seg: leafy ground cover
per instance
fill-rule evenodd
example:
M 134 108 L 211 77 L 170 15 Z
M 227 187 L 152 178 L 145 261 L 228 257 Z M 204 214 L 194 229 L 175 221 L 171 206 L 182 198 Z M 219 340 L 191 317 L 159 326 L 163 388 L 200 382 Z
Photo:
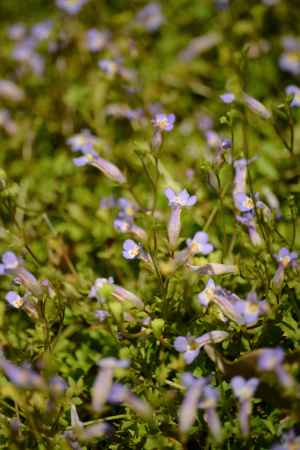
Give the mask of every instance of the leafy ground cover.
M 300 6 L 292 0 L 268 0 L 245 2 L 234 0 L 176 0 L 158 3 L 86 0 L 26 1 L 13 0 L 1 2 L 0 135 L 0 254 L 0 449 L 142 449 L 149 450 L 240 449 L 300 449 L 299 322 L 300 318 L 299 245 L 299 208 Z

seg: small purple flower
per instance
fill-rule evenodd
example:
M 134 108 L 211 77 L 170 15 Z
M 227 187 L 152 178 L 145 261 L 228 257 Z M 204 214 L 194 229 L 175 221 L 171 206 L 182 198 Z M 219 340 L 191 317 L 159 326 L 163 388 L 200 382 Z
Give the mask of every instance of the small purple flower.
M 31 34 L 37 41 L 41 41 L 47 39 L 50 35 L 51 31 L 53 27 L 53 22 L 50 20 L 45 20 L 45 21 L 35 24 L 31 29 Z
M 146 231 L 137 225 L 133 222 L 133 218 L 127 215 L 120 213 L 116 219 L 114 221 L 114 227 L 118 232 L 125 233 L 131 233 L 136 236 L 139 240 L 146 240 L 147 236 L 147 235 Z
M 293 85 L 289 85 L 286 89 L 286 94 L 289 95 L 293 94 L 293 98 L 290 104 L 291 107 L 300 107 L 300 88 L 297 86 Z
M 287 373 L 283 367 L 284 355 L 282 348 L 279 347 L 275 348 L 267 348 L 262 350 L 260 355 L 258 359 L 258 367 L 260 370 L 268 372 L 273 371 L 277 376 L 280 382 L 283 386 L 288 388 L 294 386 L 294 381 L 292 377 Z
M 159 3 L 152 2 L 147 4 L 143 9 L 139 11 L 135 19 L 137 23 L 145 29 L 150 32 L 154 32 L 159 29 L 162 24 L 164 20 L 164 16 L 163 16 L 161 11 L 161 7 Z
M 118 73 L 119 73 L 120 68 L 120 64 L 116 61 L 109 59 L 101 59 L 98 63 L 98 67 L 106 74 L 112 77 Z
M 58 396 L 62 395 L 64 393 L 68 386 L 64 379 L 61 377 L 57 375 L 54 376 L 49 379 L 49 387 L 51 391 L 52 394 L 57 397 Z
M 221 139 L 219 135 L 215 131 L 211 130 L 207 130 L 204 134 L 208 145 L 209 147 L 214 148 L 219 147 L 221 144 Z
M 298 253 L 294 251 L 290 252 L 287 248 L 281 248 L 278 253 L 278 254 L 275 255 L 275 258 L 278 262 L 280 264 L 285 268 L 290 267 L 288 266 L 295 267 L 295 264 L 298 257 Z
M 162 132 L 165 131 L 169 132 L 173 129 L 176 118 L 174 114 L 169 114 L 160 113 L 156 114 L 153 120 L 153 124 L 155 128 Z
M 247 168 L 248 164 L 252 161 L 253 161 L 253 158 L 249 160 L 243 158 L 238 160 L 234 161 L 233 165 L 234 165 L 235 173 L 234 182 L 233 196 L 234 198 L 237 193 L 246 193 Z
M 198 198 L 194 195 L 190 196 L 186 189 L 183 190 L 177 193 L 170 188 L 166 188 L 164 192 L 169 202 L 169 206 L 172 208 L 181 207 L 189 207 L 193 206 L 196 202 Z
M 60 8 L 68 13 L 68 14 L 73 15 L 77 14 L 85 3 L 88 1 L 86 0 L 56 0 L 56 5 Z
M 189 254 L 194 255 L 200 253 L 204 255 L 207 255 L 213 251 L 213 245 L 208 242 L 208 237 L 207 233 L 200 231 L 195 234 L 193 238 L 187 240 L 187 245 L 189 249 Z
M 206 286 L 204 290 L 198 294 L 198 299 L 200 304 L 206 307 L 208 306 L 210 302 L 214 299 L 214 293 L 216 286 L 213 280 L 211 279 L 209 279 Z
M 92 148 L 93 145 L 90 141 L 90 136 L 87 136 L 87 141 L 85 135 L 82 141 L 82 134 L 79 135 L 76 135 L 69 139 L 68 142 L 72 150 L 74 151 L 78 150 L 82 152 L 82 156 L 74 158 L 73 159 L 74 164 L 79 167 L 87 165 L 90 165 L 97 168 L 99 170 L 108 178 L 119 184 L 123 184 L 126 182 L 126 178 L 124 174 L 120 171 L 118 167 L 110 162 L 100 157 Z
M 97 145 L 101 142 L 99 138 L 92 134 L 89 129 L 86 129 L 82 130 L 78 133 L 72 136 L 67 140 L 67 144 L 70 146 L 72 151 L 83 151 L 81 152 L 89 151 L 93 149 L 95 145 Z
M 293 75 L 299 75 L 300 73 L 300 51 L 298 50 L 292 50 L 290 51 L 286 51 L 282 53 L 279 59 L 279 66 L 282 70 L 290 73 Z
M 259 196 L 257 192 L 255 195 L 255 200 L 245 194 L 245 193 L 241 192 L 237 192 L 234 196 L 234 200 L 236 208 L 240 210 L 238 211 L 245 212 L 250 212 L 254 210 L 255 208 L 255 202 L 257 208 L 263 208 L 264 204 L 259 200 Z
M 220 420 L 216 410 L 217 404 L 220 396 L 219 391 L 215 388 L 209 385 L 204 387 L 201 400 L 199 404 L 200 408 L 205 410 L 205 415 L 204 417 L 208 425 L 210 431 L 214 438 L 218 441 L 222 439 L 222 430 Z
M 119 301 L 127 301 L 131 303 L 135 306 L 139 308 L 144 308 L 144 303 L 138 296 L 124 288 L 114 283 L 113 277 L 109 277 L 108 279 L 104 278 L 98 278 L 93 285 L 90 290 L 89 294 L 89 298 L 96 298 L 101 303 L 105 303 L 107 294 L 109 294 Z
M 105 301 L 105 297 L 101 291 L 106 287 L 109 286 L 109 288 L 113 289 L 113 287 L 114 281 L 112 277 L 107 278 L 97 278 L 93 285 L 92 286 L 89 293 L 89 298 L 96 298 L 100 303 L 104 303 Z
M 88 49 L 92 52 L 97 52 L 102 50 L 107 44 L 110 34 L 108 31 L 104 30 L 105 31 L 100 31 L 94 28 L 90 29 L 86 32 L 86 45 Z
M 199 355 L 200 349 L 196 341 L 196 339 L 197 338 L 180 336 L 176 338 L 174 343 L 174 347 L 178 352 L 183 353 L 184 359 L 187 364 L 191 364 L 197 357 Z
M 18 387 L 28 389 L 40 389 L 46 386 L 41 376 L 34 371 L 30 368 L 26 367 L 20 367 L 7 360 L 0 354 L 0 366 L 6 375 L 10 380 L 10 381 Z
M 241 428 L 242 434 L 245 436 L 249 434 L 249 418 L 251 414 L 251 400 L 257 388 L 259 381 L 257 378 L 251 378 L 247 380 L 240 376 L 236 376 L 231 379 L 231 386 L 233 390 L 235 395 L 239 401 L 240 404 L 239 409 L 239 421 Z
M 284 434 L 281 439 L 281 442 L 272 446 L 270 450 L 299 450 L 300 448 L 300 437 L 295 434 L 294 430 L 290 430 L 289 432 Z
M 220 99 L 226 104 L 230 104 L 234 102 L 236 98 L 234 94 L 231 92 L 225 92 L 224 94 L 220 95 Z
M 181 226 L 181 211 L 183 207 L 190 207 L 194 205 L 197 200 L 197 196 L 190 196 L 188 192 L 185 189 L 177 193 L 170 188 L 166 188 L 164 192 L 169 202 L 169 206 L 171 207 L 171 213 L 168 224 L 168 234 L 169 242 L 172 248 L 175 248 L 178 239 L 180 234 Z
M 252 244 L 256 246 L 261 245 L 262 241 L 261 237 L 258 233 L 256 225 L 254 218 L 254 211 L 250 211 L 250 212 L 245 213 L 241 216 L 236 216 L 236 220 L 244 225 L 248 228 L 248 233 Z
M 259 383 L 259 380 L 256 378 L 251 378 L 247 380 L 240 376 L 235 376 L 235 377 L 231 379 L 231 386 L 233 390 L 235 395 L 240 401 L 249 400 L 252 398 L 256 390 Z
M 108 398 L 108 401 L 112 403 L 124 403 L 128 405 L 132 409 L 140 416 L 146 417 L 150 417 L 152 412 L 151 408 L 149 404 L 139 398 L 135 395 L 125 386 L 119 383 L 114 383 Z
M 9 291 L 6 295 L 5 299 L 10 305 L 17 309 L 19 309 L 23 306 L 24 302 L 24 297 L 23 299 L 20 295 L 13 291 Z
M 186 388 L 187 388 L 187 392 L 178 411 L 179 424 L 179 428 L 180 432 L 184 434 L 188 432 L 192 426 L 196 418 L 199 402 L 203 389 L 207 382 L 207 380 L 201 377 L 199 378 L 194 377 L 191 373 L 186 373 L 182 375 L 182 381 Z
M 95 315 L 97 319 L 99 319 L 100 322 L 104 322 L 107 318 L 108 317 L 110 316 L 110 313 L 105 310 L 101 309 L 99 309 L 95 311 Z
M 209 275 L 211 276 L 216 275 L 220 275 L 230 273 L 237 273 L 239 268 L 235 265 L 224 264 L 214 263 L 207 263 L 209 264 L 197 265 L 186 264 L 186 267 L 193 272 L 195 272 L 201 275 Z M 201 301 L 200 302 L 202 305 Z
M 277 269 L 273 278 L 273 282 L 275 286 L 275 287 L 279 289 L 281 287 L 284 280 L 284 274 L 285 270 L 289 267 L 295 268 L 297 267 L 297 263 L 298 253 L 294 251 L 290 252 L 287 248 L 281 248 L 278 253 L 279 254 L 274 255 L 275 259 L 278 261 L 278 265 Z
M 123 245 L 123 251 L 122 253 L 124 258 L 127 259 L 131 260 L 136 258 L 140 256 L 141 252 L 141 246 L 139 245 L 134 241 L 130 239 L 129 239 L 125 241 Z
M 228 337 L 228 333 L 223 331 L 215 330 L 206 333 L 199 337 L 195 338 L 191 336 L 183 337 L 185 336 L 180 336 L 176 338 L 174 343 L 174 347 L 178 352 L 183 353 L 184 359 L 187 364 L 190 364 L 197 358 L 202 347 L 209 344 L 217 343 L 221 342 Z
M 242 316 L 244 324 L 247 326 L 252 326 L 256 324 L 260 316 L 267 313 L 269 309 L 266 301 L 259 301 L 255 292 L 250 292 L 245 300 L 240 300 L 236 302 L 235 306 L 235 310 Z
M 92 407 L 95 412 L 100 412 L 109 397 L 113 383 L 113 379 L 114 375 L 116 369 L 121 368 L 126 368 L 130 365 L 128 360 L 119 360 L 113 357 L 107 357 L 99 361 L 100 369 L 92 387 Z
M 272 115 L 272 113 L 260 102 L 254 98 L 245 93 L 244 92 L 243 97 L 245 103 L 252 112 L 258 115 L 262 118 L 266 120 L 267 120 L 271 119 Z

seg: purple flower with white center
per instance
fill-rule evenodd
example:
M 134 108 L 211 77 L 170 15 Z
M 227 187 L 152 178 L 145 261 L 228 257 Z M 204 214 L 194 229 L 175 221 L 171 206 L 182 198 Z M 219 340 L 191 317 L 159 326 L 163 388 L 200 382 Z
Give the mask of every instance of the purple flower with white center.
M 101 59 L 98 63 L 98 67 L 106 74 L 112 77 L 118 73 L 119 73 L 120 67 L 120 63 L 114 60 L 108 59 Z
M 159 29 L 162 24 L 164 20 L 164 16 L 162 15 L 161 8 L 160 4 L 154 2 L 146 5 L 143 9 L 139 11 L 135 19 L 137 23 L 145 29 L 150 32 L 154 32 Z
M 193 206 L 196 202 L 198 198 L 194 195 L 190 196 L 186 189 L 183 190 L 177 193 L 170 188 L 166 188 L 164 192 L 169 202 L 169 206 L 172 208 L 183 207 L 189 207 Z
M 121 197 L 123 198 L 119 198 L 117 203 L 120 208 L 120 212 L 129 217 L 133 217 L 137 211 L 138 209 L 137 205 L 129 200 L 125 198 Z
M 93 149 L 95 145 L 97 145 L 101 142 L 99 138 L 92 134 L 89 129 L 85 129 L 67 139 L 67 143 L 71 148 L 72 151 L 81 151 L 83 152 L 88 151 Z
M 28 270 L 23 267 L 23 261 L 19 258 L 11 251 L 6 251 L 2 256 L 2 265 L 0 262 L 0 275 L 11 275 L 15 277 L 16 282 L 23 285 L 33 293 L 34 295 L 39 296 L 43 294 L 43 288 L 34 276 Z
M 9 291 L 6 295 L 5 299 L 11 306 L 17 309 L 19 309 L 23 306 L 24 302 L 24 297 L 23 299 L 20 295 L 13 291 Z
M 277 269 L 273 278 L 273 282 L 275 286 L 275 287 L 279 289 L 282 285 L 284 278 L 284 273 L 285 271 L 288 267 L 295 268 L 297 267 L 297 263 L 298 253 L 294 251 L 290 252 L 287 248 L 281 248 L 278 253 L 279 254 L 274 255 L 275 259 L 278 261 L 278 265 Z
M 123 249 L 122 253 L 124 258 L 127 259 L 131 260 L 139 257 L 142 251 L 141 246 L 134 241 L 130 239 L 129 239 L 125 241 L 123 245 Z
M 237 311 L 236 306 L 238 302 L 242 301 L 237 295 L 224 289 L 219 286 L 216 286 L 214 282 L 210 279 L 207 284 L 205 288 L 202 292 L 198 294 L 198 299 L 199 303 L 206 307 L 212 302 L 220 309 L 221 313 L 230 319 L 241 325 L 244 323 L 244 319 L 242 315 Z
M 290 104 L 291 107 L 300 107 L 300 88 L 297 86 L 293 85 L 289 85 L 286 89 L 286 93 L 287 95 L 291 95 L 292 93 L 293 97 L 292 100 Z
M 2 275 L 7 274 L 11 274 L 13 270 L 14 271 L 20 267 L 21 262 L 19 258 L 12 252 L 10 251 L 6 251 L 2 256 L 2 264 L 0 264 L 0 274 Z
M 209 344 L 212 344 L 221 342 L 229 336 L 227 332 L 216 330 L 206 333 L 199 337 L 195 338 L 191 336 L 183 337 L 185 336 L 180 336 L 176 338 L 174 343 L 174 347 L 178 352 L 183 353 L 184 359 L 187 364 L 190 364 L 197 358 L 202 347 Z
M 86 32 L 86 45 L 88 49 L 92 52 L 96 52 L 100 51 L 105 48 L 108 42 L 110 36 L 109 32 L 105 30 L 101 31 L 94 28 L 92 28 Z
M 91 144 L 83 144 L 83 148 L 80 149 L 83 155 L 79 157 L 73 158 L 74 164 L 79 167 L 87 165 L 90 165 L 97 168 L 99 170 L 108 178 L 119 184 L 124 184 L 127 180 L 123 173 L 119 170 L 117 166 L 106 160 L 102 158 L 91 148 Z M 74 140 L 72 145 L 72 142 L 70 146 L 74 146 Z
M 294 430 L 291 430 L 283 435 L 280 443 L 276 444 L 271 447 L 271 450 L 300 450 L 300 437 L 295 434 Z
M 133 222 L 133 218 L 124 214 L 120 213 L 114 222 L 114 228 L 118 231 L 122 233 L 131 233 L 136 236 L 139 240 L 145 240 L 147 239 L 147 235 L 146 231 L 137 225 Z
M 299 49 L 297 50 L 293 50 L 282 53 L 279 59 L 279 67 L 284 71 L 291 73 L 291 74 L 296 76 L 300 74 L 300 53 Z
M 130 365 L 128 360 L 119 360 L 113 357 L 108 357 L 102 359 L 99 363 L 100 369 L 92 387 L 92 407 L 95 412 L 100 412 L 104 405 L 108 399 L 112 388 L 113 382 L 113 377 L 116 369 L 121 368 L 126 368 Z
M 266 120 L 267 120 L 271 119 L 272 115 L 272 113 L 260 102 L 254 98 L 245 93 L 244 92 L 243 97 L 245 103 L 252 112 L 258 115 L 262 118 Z
M 234 102 L 236 98 L 235 99 L 235 95 L 231 92 L 225 92 L 224 94 L 220 95 L 219 99 L 220 98 L 223 102 L 223 103 L 228 104 L 230 104 Z
M 278 253 L 279 254 L 274 255 L 279 264 L 280 264 L 285 268 L 289 267 L 290 265 L 292 268 L 296 267 L 296 261 L 298 257 L 298 253 L 294 251 L 290 252 L 287 248 L 281 248 Z
M 220 420 L 216 410 L 217 404 L 220 396 L 219 391 L 215 388 L 208 385 L 203 388 L 202 397 L 199 406 L 201 409 L 205 410 L 205 415 L 204 417 L 208 425 L 210 431 L 214 438 L 218 441 L 222 439 L 222 430 Z
M 197 196 L 190 196 L 188 192 L 185 189 L 177 193 L 170 188 L 166 188 L 164 192 L 169 202 L 169 206 L 171 207 L 171 213 L 170 218 L 168 224 L 168 235 L 169 241 L 171 248 L 175 248 L 178 239 L 180 234 L 181 226 L 181 214 L 182 208 L 186 207 L 190 207 L 194 205 L 197 200 Z
M 68 14 L 73 15 L 77 14 L 85 3 L 88 1 L 86 0 L 56 0 L 56 5 L 61 9 L 67 12 Z
M 208 237 L 207 233 L 200 231 L 195 234 L 193 238 L 186 241 L 188 246 L 189 252 L 192 255 L 198 254 L 200 253 L 204 255 L 207 255 L 212 252 L 214 248 L 213 245 L 208 242 Z
M 236 302 L 235 307 L 235 311 L 242 316 L 244 324 L 247 326 L 252 326 L 256 324 L 260 316 L 266 314 L 269 310 L 268 303 L 265 301 L 259 301 L 255 292 L 250 292 L 245 300 L 240 300 Z
M 255 208 L 255 203 L 257 208 L 263 208 L 264 204 L 259 200 L 259 194 L 257 193 L 255 194 L 255 198 L 254 200 L 249 196 L 242 192 L 237 192 L 234 196 L 234 200 L 236 208 L 240 210 L 238 211 L 245 212 L 250 212 L 254 210 Z
M 152 122 L 154 127 L 155 128 L 159 130 L 161 132 L 167 131 L 168 132 L 172 130 L 173 129 L 176 118 L 174 114 L 169 114 L 160 113 L 156 114 Z
M 199 303 L 205 307 L 207 307 L 209 304 L 214 298 L 214 294 L 216 286 L 213 280 L 211 279 L 209 279 L 206 286 L 203 291 L 198 294 L 198 297 Z
M 200 398 L 204 387 L 207 383 L 206 379 L 201 377 L 199 378 L 194 377 L 191 373 L 186 373 L 182 375 L 182 381 L 186 388 L 187 388 L 187 392 L 178 411 L 179 425 L 179 429 L 182 434 L 186 434 L 192 426 L 196 418 Z
M 260 355 L 258 359 L 258 368 L 262 371 L 271 372 L 271 371 L 275 373 L 283 387 L 289 388 L 294 385 L 294 381 L 292 377 L 287 373 L 283 366 L 284 356 L 284 351 L 279 347 L 275 348 L 270 348 L 262 349 Z
M 47 39 L 50 35 L 51 31 L 53 27 L 53 22 L 50 20 L 45 20 L 45 21 L 35 24 L 31 29 L 31 34 L 37 41 L 41 41 Z
M 235 396 L 239 401 L 239 421 L 241 428 L 242 434 L 246 437 L 249 433 L 249 418 L 252 410 L 251 401 L 257 388 L 259 381 L 257 378 L 251 378 L 247 380 L 240 376 L 236 376 L 231 379 L 231 386 L 233 390 Z

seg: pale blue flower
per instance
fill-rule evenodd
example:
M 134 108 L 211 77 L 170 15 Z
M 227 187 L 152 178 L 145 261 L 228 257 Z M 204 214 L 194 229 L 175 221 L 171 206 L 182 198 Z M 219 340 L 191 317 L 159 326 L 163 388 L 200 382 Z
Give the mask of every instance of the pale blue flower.
M 202 231 L 200 231 L 195 234 L 193 238 L 186 241 L 189 249 L 190 254 L 194 255 L 200 253 L 204 255 L 207 255 L 212 252 L 214 248 L 213 245 L 208 242 L 208 234 Z
M 176 118 L 174 114 L 169 114 L 159 113 L 157 114 L 156 114 L 153 120 L 153 124 L 155 128 L 159 129 L 161 131 L 165 131 L 169 132 L 173 129 Z
M 290 104 L 291 107 L 300 107 L 300 88 L 297 86 L 293 85 L 289 85 L 286 89 L 286 94 L 291 95 L 292 93 L 293 97 L 292 100 Z
M 68 14 L 73 15 L 77 14 L 85 3 L 88 1 L 86 0 L 56 0 L 56 5 L 60 8 L 68 13 Z
M 220 95 L 220 99 L 226 104 L 230 104 L 234 102 L 236 98 L 234 94 L 231 92 L 225 92 L 224 94 Z
M 148 4 L 142 9 L 138 13 L 135 20 L 141 26 L 145 29 L 150 32 L 154 32 L 159 29 L 162 24 L 164 20 L 164 17 L 161 11 L 161 7 L 159 3 L 152 2 Z

